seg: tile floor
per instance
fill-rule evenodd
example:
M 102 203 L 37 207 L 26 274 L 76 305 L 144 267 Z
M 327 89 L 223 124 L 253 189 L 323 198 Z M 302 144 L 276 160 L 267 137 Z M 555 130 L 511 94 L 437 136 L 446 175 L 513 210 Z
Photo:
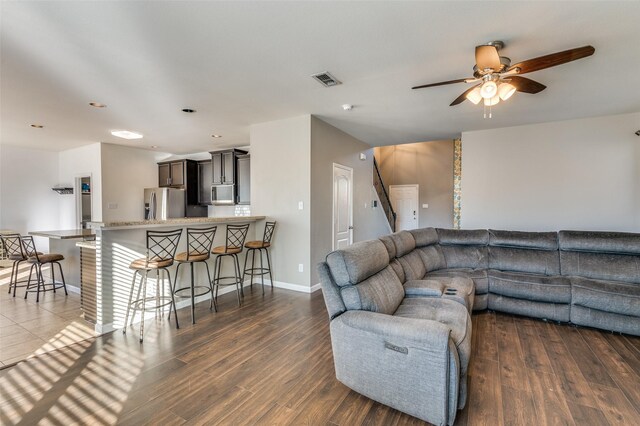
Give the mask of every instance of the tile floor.
M 58 349 L 80 341 L 92 338 L 96 336 L 92 325 L 83 320 L 79 294 L 71 292 L 65 297 L 63 290 L 41 294 L 40 303 L 35 303 L 35 294 L 30 294 L 27 300 L 24 299 L 24 288 L 18 288 L 15 298 L 8 294 L 8 285 L 11 268 L 0 268 L 0 369 L 34 355 L 38 355 Z M 20 272 L 20 279 L 28 277 L 28 267 L 23 267 Z

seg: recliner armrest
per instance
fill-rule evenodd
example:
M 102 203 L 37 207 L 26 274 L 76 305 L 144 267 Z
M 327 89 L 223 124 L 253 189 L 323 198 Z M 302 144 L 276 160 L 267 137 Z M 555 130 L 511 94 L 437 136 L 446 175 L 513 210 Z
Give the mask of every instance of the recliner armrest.
M 427 345 L 431 348 L 437 347 L 444 351 L 448 350 L 447 349 L 450 331 L 446 325 L 436 321 L 420 319 L 400 317 L 367 311 L 348 311 L 333 320 L 338 321 L 349 327 L 366 332 L 374 333 L 386 338 L 393 339 L 400 339 L 404 342 L 411 343 L 419 348 Z

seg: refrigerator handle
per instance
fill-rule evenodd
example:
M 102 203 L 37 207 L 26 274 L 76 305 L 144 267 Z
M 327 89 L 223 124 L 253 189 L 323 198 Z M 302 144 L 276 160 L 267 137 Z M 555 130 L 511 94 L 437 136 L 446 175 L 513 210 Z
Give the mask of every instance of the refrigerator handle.
M 155 220 L 156 218 L 156 194 L 154 190 L 150 195 L 150 199 L 149 206 L 150 210 L 149 217 L 150 220 Z

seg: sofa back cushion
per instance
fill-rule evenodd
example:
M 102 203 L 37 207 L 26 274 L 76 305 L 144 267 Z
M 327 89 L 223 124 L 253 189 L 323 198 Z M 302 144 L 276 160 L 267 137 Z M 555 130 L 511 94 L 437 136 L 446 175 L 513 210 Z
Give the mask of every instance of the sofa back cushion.
M 475 269 L 484 268 L 488 268 L 488 249 L 489 235 L 487 230 L 461 230 L 443 229 L 436 229 L 439 239 L 440 246 L 446 263 L 446 268 L 470 268 Z
M 640 234 L 613 232 L 575 231 L 560 231 L 559 238 L 561 269 L 562 275 L 577 276 L 588 278 L 605 280 L 622 281 L 640 284 Z
M 489 230 L 489 268 L 504 271 L 508 271 L 554 275 L 560 275 L 560 261 L 558 247 L 557 232 L 529 232 L 511 231 Z
M 375 274 L 356 285 L 341 287 L 341 294 L 346 310 L 364 310 L 392 315 L 401 303 L 405 296 L 404 289 L 397 276 L 391 266 L 387 266 L 385 269 Z
M 438 243 L 438 236 L 437 231 L 433 228 L 421 228 L 419 229 L 411 230 L 409 231 L 414 238 L 415 242 L 415 246 L 419 248 L 421 247 L 433 245 Z
M 405 277 L 405 282 L 411 280 L 418 280 L 423 279 L 427 272 L 425 265 L 422 259 L 418 250 L 415 250 L 397 259 L 403 269 Z
M 336 284 L 340 287 L 358 284 L 376 273 L 381 271 L 389 265 L 389 254 L 384 244 L 378 240 L 369 240 L 355 243 L 343 249 L 335 250 L 327 255 L 326 260 Z
M 379 240 L 371 240 L 353 244 L 349 247 L 332 252 L 327 255 L 326 262 L 332 278 L 339 290 L 346 310 L 363 310 L 391 314 L 396 310 L 404 297 L 404 289 L 398 277 L 389 264 L 389 252 L 383 243 Z
M 391 236 L 392 235 L 386 235 L 378 239 L 384 244 L 387 251 L 389 257 L 389 261 L 395 259 L 397 251 L 396 250 L 395 244 Z
M 400 258 L 414 250 L 416 246 L 416 241 L 414 237 L 410 232 L 406 231 L 399 231 L 388 236 L 394 242 L 396 251 L 396 257 Z

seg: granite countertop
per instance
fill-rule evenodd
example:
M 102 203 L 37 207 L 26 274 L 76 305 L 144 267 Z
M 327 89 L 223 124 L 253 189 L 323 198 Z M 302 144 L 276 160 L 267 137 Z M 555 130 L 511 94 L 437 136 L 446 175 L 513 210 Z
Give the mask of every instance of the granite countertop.
M 99 222 L 90 222 L 89 225 L 92 229 L 111 230 L 120 229 L 130 229 L 169 226 L 208 224 L 230 223 L 249 222 L 253 222 L 265 219 L 265 216 L 231 216 L 229 217 L 203 217 L 181 218 L 175 218 L 164 220 L 149 220 L 127 221 Z
M 73 229 L 71 230 L 63 230 L 41 231 L 33 231 L 29 232 L 29 235 L 36 236 L 45 237 L 55 239 L 66 239 L 89 238 L 95 238 L 95 232 L 91 229 Z

